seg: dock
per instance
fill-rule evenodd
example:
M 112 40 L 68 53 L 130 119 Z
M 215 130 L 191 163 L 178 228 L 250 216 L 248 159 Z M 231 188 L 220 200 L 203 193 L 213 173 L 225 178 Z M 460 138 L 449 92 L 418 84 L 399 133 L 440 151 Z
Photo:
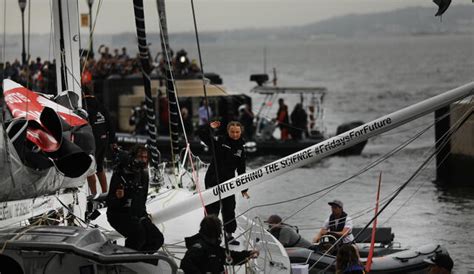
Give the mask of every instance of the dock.
M 460 185 L 474 185 L 474 102 L 472 102 L 453 104 L 447 107 L 442 108 L 435 112 L 435 119 L 437 122 L 435 128 L 435 136 L 437 149 L 441 148 L 436 155 L 436 181 L 441 184 Z M 460 123 L 459 128 L 452 136 L 447 144 L 443 147 L 440 141 L 443 135 L 452 127 L 456 127 Z

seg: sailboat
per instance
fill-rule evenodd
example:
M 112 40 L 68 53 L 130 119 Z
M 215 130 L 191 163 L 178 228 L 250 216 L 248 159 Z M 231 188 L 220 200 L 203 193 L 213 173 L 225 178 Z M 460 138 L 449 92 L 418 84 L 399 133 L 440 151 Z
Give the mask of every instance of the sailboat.
M 45 226 L 13 227 L 0 232 L 0 245 L 4 248 L 0 258 L 0 269 L 29 273 L 41 268 L 45 273 L 54 272 L 79 271 L 94 273 L 102 273 L 110 271 L 125 271 L 139 273 L 176 273 L 177 264 L 173 256 L 181 257 L 183 253 L 182 241 L 183 237 L 197 232 L 199 222 L 203 215 L 202 206 L 235 194 L 301 166 L 315 162 L 344 149 L 402 125 L 446 105 L 450 104 L 474 93 L 474 83 L 470 83 L 377 119 L 297 152 L 236 177 L 210 189 L 198 192 L 181 187 L 180 183 L 172 182 L 169 188 L 161 181 L 158 167 L 154 167 L 152 178 L 160 189 L 148 197 L 147 206 L 153 220 L 160 228 L 165 236 L 165 251 L 150 255 L 138 253 L 112 242 L 120 243 L 122 239 L 108 224 L 103 213 L 91 223 L 97 228 L 74 226 Z M 291 267 L 288 253 L 277 240 L 266 231 L 258 220 L 250 220 L 242 217 L 238 219 L 240 235 L 240 239 L 244 239 L 243 247 L 251 247 L 263 244 L 259 258 L 235 271 L 243 273 L 247 268 L 259 273 L 290 273 Z M 136 9 L 144 11 L 139 1 L 135 1 Z M 411 253 L 407 253 L 400 259 L 409 260 Z M 444 249 L 436 249 L 435 252 L 445 252 Z M 423 248 L 418 253 L 428 253 Z M 6 138 L 5 143 L 10 144 L 11 140 Z M 381 272 L 387 265 L 381 264 Z M 55 4 L 60 5 L 64 1 L 59 1 Z M 142 36 L 138 41 L 145 41 Z M 419 267 L 427 267 L 424 263 Z M 136 21 L 143 22 L 140 18 Z
M 36 93 L 10 80 L 5 80 L 3 87 L 11 116 L 5 126 L 14 125 L 2 134 L 2 156 L 14 155 L 14 165 L 3 159 L 2 168 L 8 176 L 1 182 L 8 194 L 2 201 L 8 201 L 2 212 L 0 239 L 3 248 L 0 257 L 0 270 L 18 273 L 32 273 L 39 270 L 46 273 L 59 273 L 73 270 L 93 273 L 97 272 L 168 273 L 176 273 L 177 265 L 171 256 L 161 252 L 154 254 L 142 254 L 111 242 L 104 231 L 108 223 L 98 229 L 90 227 L 82 218 L 85 207 L 84 192 L 80 188 L 85 182 L 85 177 L 93 172 L 93 158 L 76 148 L 65 137 L 64 127 L 79 136 L 81 132 L 78 127 L 90 129 L 86 121 L 74 112 L 81 110 L 80 99 L 81 91 L 79 77 L 78 47 L 77 6 L 73 1 L 58 1 L 53 2 L 55 32 L 56 38 L 57 60 L 61 60 L 61 66 L 58 66 L 58 90 L 69 89 L 74 91 L 78 94 L 67 93 L 65 101 L 66 107 L 48 100 L 47 96 Z M 271 273 L 289 273 L 289 260 L 282 246 L 263 229 L 252 233 L 253 242 L 262 241 L 275 244 L 273 248 L 267 248 L 268 252 L 272 251 L 271 263 L 275 270 Z M 184 188 L 172 189 L 160 188 L 162 190 L 149 198 L 165 205 L 172 197 L 174 201 L 183 199 L 193 193 Z M 159 153 L 153 145 L 153 118 L 150 124 L 151 176 L 151 182 L 160 184 L 157 162 Z M 35 154 L 33 160 L 42 159 L 49 165 L 43 168 L 47 164 L 32 166 L 27 160 L 20 159 L 27 147 Z M 187 221 L 197 225 L 202 218 L 203 211 L 190 217 Z M 59 179 L 73 177 L 73 183 L 62 183 Z M 141 1 L 136 1 L 136 12 L 140 14 Z M 24 186 L 37 187 L 40 191 L 29 189 L 25 192 Z M 63 190 L 71 199 L 66 201 L 61 195 Z M 182 221 L 185 215 L 176 223 L 183 228 Z M 253 263 L 255 269 L 259 265 L 264 269 L 264 264 Z M 244 271 L 253 267 L 249 265 L 240 268 Z M 197 229 L 197 227 L 190 225 L 185 229 Z M 83 144 L 90 144 L 93 140 L 86 140 Z M 92 225 L 97 226 L 100 222 L 100 218 Z M 155 115 L 150 107 L 149 116 Z M 17 201 L 25 198 L 33 198 L 26 201 Z M 75 205 L 79 211 L 70 210 Z M 167 237 L 168 241 L 172 241 L 173 237 Z M 29 180 L 34 176 L 40 179 Z M 8 173 L 8 169 L 16 171 Z M 62 28 L 65 24 L 69 28 Z M 147 71 L 145 63 L 143 69 Z M 80 142 L 79 138 L 73 140 Z
M 58 50 L 57 60 L 61 60 L 61 66 L 56 67 L 58 74 L 63 75 L 59 79 L 57 84 L 59 92 L 55 98 L 31 91 L 17 83 L 7 79 L 3 81 L 3 94 L 5 103 L 3 107 L 0 150 L 1 154 L 0 168 L 2 176 L 0 183 L 1 190 L 0 201 L 3 202 L 1 222 L 3 227 L 42 213 L 62 207 L 61 203 L 73 205 L 79 194 L 74 190 L 82 185 L 86 176 L 94 172 L 95 166 L 94 158 L 91 154 L 93 141 L 92 130 L 80 112 L 81 103 L 80 98 L 80 88 L 74 80 L 79 77 L 79 58 L 74 59 L 71 55 L 61 55 Z M 71 40 L 58 42 L 56 49 L 72 51 L 78 50 L 78 42 Z M 71 29 L 63 29 L 61 33 L 69 36 Z M 59 11 L 54 16 L 59 21 Z
M 81 106 L 81 96 L 79 60 L 79 34 L 77 5 L 72 1 L 53 1 L 56 59 L 61 64 L 57 66 L 58 82 L 58 95 L 54 97 L 32 91 L 8 79 L 3 80 L 3 92 L 5 104 L 2 113 L 2 121 L 0 143 L 0 169 L 3 176 L 0 180 L 1 191 L 0 200 L 2 204 L 0 215 L 0 240 L 2 247 L 0 254 L 0 272 L 5 273 L 62 273 L 73 270 L 91 273 L 107 271 L 132 271 L 136 273 L 148 273 L 155 272 L 158 264 L 165 264 L 176 273 L 176 264 L 167 257 L 159 254 L 150 255 L 130 254 L 131 250 L 111 243 L 98 229 L 81 226 L 86 202 L 86 193 L 80 189 L 84 184 L 86 176 L 95 173 L 95 162 L 91 153 L 94 149 L 92 131 L 84 116 Z

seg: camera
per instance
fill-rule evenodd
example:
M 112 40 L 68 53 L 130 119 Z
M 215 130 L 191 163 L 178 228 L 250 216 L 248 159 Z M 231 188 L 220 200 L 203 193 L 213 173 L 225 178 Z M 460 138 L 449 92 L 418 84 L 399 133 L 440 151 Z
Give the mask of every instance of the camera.
M 120 148 L 116 148 L 113 152 L 113 162 L 112 160 L 113 169 L 116 170 L 122 169 L 128 166 L 130 160 L 130 156 L 128 152 Z
M 122 184 L 121 185 L 125 192 L 126 193 L 135 193 L 140 187 L 139 181 L 137 180 L 131 179 L 133 180 L 127 180 Z
M 121 170 L 135 172 L 143 169 L 146 167 L 146 163 L 143 162 L 137 159 L 136 160 L 136 155 L 132 155 L 132 154 L 118 147 L 115 151 L 115 156 L 113 162 L 113 166 L 115 170 Z

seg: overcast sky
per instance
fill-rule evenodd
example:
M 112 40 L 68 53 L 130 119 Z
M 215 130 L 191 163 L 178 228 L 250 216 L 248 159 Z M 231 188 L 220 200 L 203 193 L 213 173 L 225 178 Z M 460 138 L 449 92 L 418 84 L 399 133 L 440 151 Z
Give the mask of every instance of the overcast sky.
M 238 29 L 303 25 L 336 16 L 353 13 L 368 13 L 392 10 L 412 6 L 418 6 L 433 7 L 433 15 L 437 8 L 431 0 L 194 0 L 199 31 L 228 30 Z M 132 0 L 95 0 L 93 8 L 94 17 L 100 2 L 101 5 L 95 31 L 97 33 L 108 33 L 135 32 L 134 26 Z M 172 0 L 166 2 L 169 32 L 193 31 L 193 25 L 190 0 Z M 51 23 L 50 0 L 31 0 L 31 33 L 49 33 Z M 2 9 L 0 25 L 3 33 L 5 12 L 3 8 L 6 4 L 6 33 L 21 33 L 21 15 L 17 0 L 1 0 Z M 156 0 L 144 0 L 146 12 L 146 25 L 148 32 L 158 32 L 158 24 L 156 4 Z M 88 13 L 87 0 L 79 0 L 79 13 Z M 471 0 L 454 0 L 452 5 L 471 3 Z M 89 30 L 86 28 L 82 28 L 80 32 Z M 25 17 L 28 15 L 26 10 Z

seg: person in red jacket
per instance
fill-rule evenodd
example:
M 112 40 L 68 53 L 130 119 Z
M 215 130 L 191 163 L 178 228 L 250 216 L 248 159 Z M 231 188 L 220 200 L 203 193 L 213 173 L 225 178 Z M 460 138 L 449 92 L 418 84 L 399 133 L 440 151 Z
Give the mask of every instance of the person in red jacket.
M 284 102 L 284 101 L 281 97 L 278 101 L 279 105 L 279 108 L 277 113 L 277 117 L 276 119 L 278 123 L 278 125 L 281 131 L 281 140 L 288 140 L 289 138 L 289 132 L 288 128 L 289 122 L 288 107 Z

